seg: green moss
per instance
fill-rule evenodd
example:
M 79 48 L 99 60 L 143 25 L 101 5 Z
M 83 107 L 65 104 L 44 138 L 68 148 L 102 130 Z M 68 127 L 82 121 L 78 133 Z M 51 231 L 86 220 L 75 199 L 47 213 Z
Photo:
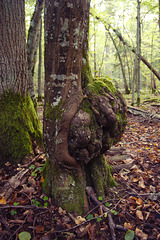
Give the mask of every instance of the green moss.
M 64 110 L 63 111 L 62 101 L 60 101 L 58 105 L 53 107 L 52 108 L 51 103 L 46 103 L 45 107 L 44 116 L 44 117 L 48 119 L 56 121 L 54 120 L 59 119 L 62 114 Z
M 43 174 L 44 178 L 43 187 L 44 190 L 47 195 L 52 197 L 53 201 L 64 209 L 70 212 L 79 214 L 83 214 L 85 211 L 85 201 L 86 203 L 85 194 L 85 176 L 79 176 L 77 171 L 76 170 L 72 170 L 62 169 L 51 161 L 52 160 L 47 160 Z
M 81 77 L 82 89 L 84 89 L 88 86 L 87 85 L 93 82 L 93 78 L 91 69 L 89 64 L 88 55 L 86 51 L 84 51 L 83 56 L 82 66 Z
M 87 86 L 87 90 L 90 92 L 92 92 L 97 95 L 105 95 L 105 90 L 109 92 L 110 93 L 115 94 L 113 95 L 117 96 L 117 92 L 115 87 L 110 80 L 107 79 L 109 78 L 96 78 L 91 82 L 93 83 L 89 83 Z
M 36 112 L 34 108 L 34 105 L 30 97 L 31 96 L 22 96 L 18 93 L 15 93 L 10 91 L 2 94 L 0 101 L 0 136 L 0 165 L 4 164 L 6 161 L 15 162 L 19 162 L 26 156 L 32 153 L 32 145 L 33 141 L 37 141 L 38 143 L 42 145 L 42 131 L 40 121 L 38 120 Z
M 92 183 L 96 192 L 97 196 L 102 196 L 103 200 L 105 200 L 105 189 L 109 187 L 113 187 L 117 185 L 117 184 L 114 179 L 111 173 L 111 169 L 106 160 L 104 156 L 100 156 L 100 157 L 95 159 L 88 164 L 89 169 L 92 181 Z

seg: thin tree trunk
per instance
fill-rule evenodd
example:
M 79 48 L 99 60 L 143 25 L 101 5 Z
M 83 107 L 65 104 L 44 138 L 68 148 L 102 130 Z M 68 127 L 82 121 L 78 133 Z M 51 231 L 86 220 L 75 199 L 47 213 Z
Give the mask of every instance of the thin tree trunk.
M 103 64 L 105 58 L 105 54 L 106 48 L 107 40 L 106 38 L 104 48 L 102 56 L 102 58 L 101 62 L 99 66 L 99 78 L 101 76 L 101 72 Z
M 158 21 L 159 27 L 159 40 L 160 38 L 160 0 L 159 1 L 159 17 Z M 159 67 L 160 65 L 160 58 L 159 60 Z M 159 68 L 159 75 L 160 73 L 160 66 Z M 160 41 L 159 44 L 160 45 Z M 158 47 L 160 48 L 160 46 Z
M 36 61 L 36 58 L 38 45 L 39 36 L 38 38 L 39 32 L 39 27 L 41 19 L 41 12 L 42 14 L 44 0 L 37 0 L 34 13 L 33 14 L 31 21 L 30 28 L 28 33 L 27 46 L 27 54 L 28 68 L 29 82 L 28 89 L 30 93 L 32 99 L 34 99 L 35 98 L 34 83 L 33 77 L 34 73 L 34 69 Z
M 42 101 L 42 88 L 41 84 L 42 85 L 41 79 L 41 75 L 42 59 L 42 48 L 41 44 L 42 38 L 42 18 L 41 20 L 40 25 L 40 29 L 39 44 L 39 58 L 38 73 L 38 101 Z
M 140 15 L 140 2 L 141 1 L 137 0 L 137 5 L 138 3 L 137 8 L 137 54 L 138 58 L 137 63 L 137 106 L 141 105 L 140 104 L 140 67 L 141 51 L 141 30 Z
M 99 16 L 95 15 L 92 13 L 93 17 L 94 17 L 103 23 L 106 28 L 111 28 L 115 33 L 121 42 L 123 42 L 123 44 L 125 44 L 135 55 L 136 53 L 136 49 L 135 49 L 126 42 L 122 36 L 120 32 L 115 29 L 103 19 Z M 157 78 L 160 82 L 160 75 L 153 67 L 143 56 L 139 56 L 142 61 L 153 73 Z
M 97 64 L 96 53 L 96 27 L 95 18 L 94 20 L 94 24 L 93 22 L 94 26 L 94 77 L 96 77 L 97 68 Z
M 134 65 L 133 75 L 132 86 L 132 100 L 131 105 L 134 106 L 135 91 L 135 85 L 137 73 L 137 57 L 135 54 Z
M 127 94 L 131 93 L 130 92 L 128 88 L 127 82 L 126 79 L 125 72 L 121 57 L 116 44 L 109 30 L 107 29 L 105 30 L 107 30 L 110 37 L 114 45 L 117 52 L 117 53 L 119 60 L 122 72 L 124 85 L 126 95 Z

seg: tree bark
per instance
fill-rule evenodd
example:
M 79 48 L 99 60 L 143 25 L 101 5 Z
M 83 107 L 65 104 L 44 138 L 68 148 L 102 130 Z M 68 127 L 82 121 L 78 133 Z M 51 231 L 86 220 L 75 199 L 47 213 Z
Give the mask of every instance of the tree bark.
M 11 0 L 2 0 L 0 3 L 0 23 L 1 21 L 0 28 L 0 95 L 5 91 L 10 90 L 21 93 L 26 93 L 27 89 L 28 76 L 27 76 L 26 53 L 26 41 L 25 24 L 25 20 L 24 1 L 19 2 L 18 0 L 15 0 L 13 4 Z M 17 10 L 17 15 L 14 10 L 15 9 Z
M 0 74 L 0 165 L 4 165 L 8 161 L 15 163 L 20 162 L 28 155 L 33 154 L 33 142 L 36 141 L 42 144 L 42 131 L 32 102 L 27 92 L 28 82 L 28 76 L 26 56 L 26 42 L 25 19 L 24 1 L 14 0 L 16 1 L 8 0 L 2 0 L 0 3 Z
M 36 62 L 36 58 L 38 45 L 39 39 L 39 29 L 41 18 L 41 12 L 42 14 L 44 0 L 37 0 L 36 3 L 35 9 L 32 17 L 30 27 L 28 32 L 27 47 L 27 54 L 28 68 L 28 72 L 29 80 L 28 89 L 30 93 L 32 99 L 36 98 L 35 97 L 34 84 L 33 75 L 34 77 L 34 69 Z
M 41 44 L 42 38 L 42 18 L 40 24 L 40 29 L 39 44 L 39 58 L 38 73 L 38 101 L 42 101 L 42 86 L 41 77 L 42 61 L 42 48 Z
M 141 30 L 140 15 L 140 2 L 141 1 L 137 0 L 137 58 L 138 56 L 137 63 L 137 106 L 141 105 L 140 104 L 140 66 L 141 50 Z
M 52 197 L 53 201 L 69 211 L 81 214 L 87 211 L 88 205 L 85 189 L 88 184 L 94 184 L 94 188 L 97 194 L 105 196 L 105 187 L 116 184 L 111 175 L 107 164 L 103 154 L 109 147 L 119 139 L 125 127 L 126 108 L 126 104 L 121 93 L 117 91 L 110 81 L 102 78 L 93 80 L 88 61 L 88 28 L 90 0 L 73 0 L 69 2 L 65 0 L 59 2 L 47 0 L 45 8 L 45 37 L 45 101 L 44 124 L 44 139 L 47 156 L 47 160 L 44 171 L 44 175 L 45 179 L 43 185 L 45 192 Z

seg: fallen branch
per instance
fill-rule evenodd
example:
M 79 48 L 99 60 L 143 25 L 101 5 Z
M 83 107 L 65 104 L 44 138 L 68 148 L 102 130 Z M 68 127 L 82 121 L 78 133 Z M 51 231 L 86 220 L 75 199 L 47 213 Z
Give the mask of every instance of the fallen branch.
M 89 197 L 93 202 L 94 204 L 98 205 L 102 205 L 102 209 L 106 214 L 107 212 L 108 223 L 110 228 L 112 240 L 116 240 L 115 228 L 116 229 L 122 230 L 124 231 L 128 231 L 128 229 L 123 227 L 119 225 L 115 225 L 115 223 L 113 221 L 112 215 L 109 208 L 108 208 L 99 201 L 98 200 L 95 193 L 94 192 L 93 188 L 89 186 L 86 187 L 86 192 Z
M 2 197 L 3 197 L 7 200 L 15 190 L 17 187 L 21 185 L 26 181 L 27 177 L 26 175 L 29 171 L 29 165 L 30 165 L 38 159 L 45 153 L 41 152 L 32 160 L 32 161 L 27 164 L 23 165 L 21 165 L 22 170 L 19 171 L 16 175 L 11 177 L 3 187 L 3 191 L 0 195 Z
M 134 115 L 141 116 L 147 120 L 156 119 L 156 120 L 160 120 L 160 115 L 156 114 L 149 113 L 149 112 L 132 106 L 127 106 L 128 112 Z
M 4 190 L 4 192 L 0 194 L 0 196 L 2 196 L 7 200 L 18 186 L 22 185 L 25 181 L 27 177 L 25 177 L 26 173 L 28 173 L 29 169 L 22 169 L 22 170 L 15 175 L 16 176 L 11 177 L 11 179 L 5 184 L 3 188 Z

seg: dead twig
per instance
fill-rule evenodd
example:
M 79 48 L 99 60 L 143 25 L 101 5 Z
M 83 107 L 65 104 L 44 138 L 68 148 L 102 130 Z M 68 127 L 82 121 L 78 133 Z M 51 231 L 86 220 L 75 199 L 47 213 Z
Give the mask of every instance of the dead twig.
M 105 213 L 103 214 L 107 213 L 108 223 L 108 224 L 110 228 L 112 240 L 116 240 L 116 236 L 115 231 L 116 228 L 124 231 L 128 231 L 128 229 L 123 227 L 119 225 L 115 225 L 115 223 L 113 221 L 112 215 L 109 208 L 108 208 L 104 205 L 102 205 L 102 209 Z M 90 197 L 93 202 L 94 203 L 99 206 L 100 205 L 102 204 L 98 201 L 98 200 L 95 193 L 94 192 L 93 188 L 89 186 L 87 187 L 86 188 L 86 192 L 89 197 Z

